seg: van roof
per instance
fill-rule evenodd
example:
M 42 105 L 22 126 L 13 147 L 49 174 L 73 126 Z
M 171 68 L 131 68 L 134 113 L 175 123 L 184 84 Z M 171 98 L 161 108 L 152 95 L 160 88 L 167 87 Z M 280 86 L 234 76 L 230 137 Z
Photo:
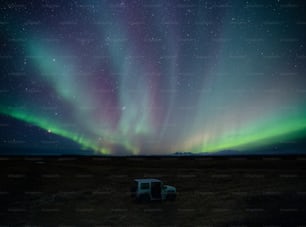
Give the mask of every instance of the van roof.
M 151 182 L 161 182 L 161 180 L 152 178 L 145 178 L 141 179 L 135 179 L 135 181 L 144 183 Z

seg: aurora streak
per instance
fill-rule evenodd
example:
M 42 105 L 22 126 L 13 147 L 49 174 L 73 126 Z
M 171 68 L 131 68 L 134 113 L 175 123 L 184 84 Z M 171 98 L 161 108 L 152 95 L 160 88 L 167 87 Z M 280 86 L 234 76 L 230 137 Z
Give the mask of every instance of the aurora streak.
M 179 151 L 188 151 L 196 153 L 215 152 L 223 150 L 235 150 L 243 152 L 269 145 L 289 142 L 306 137 L 306 103 L 305 24 L 296 22 L 302 21 L 300 8 L 286 8 L 277 2 L 267 3 L 260 9 L 241 1 L 224 1 L 219 6 L 212 1 L 91 1 L 69 2 L 55 1 L 55 5 L 24 3 L 22 12 L 19 7 L 3 7 L 1 15 L 1 32 L 4 42 L 1 64 L 0 114 L 33 125 L 79 144 L 80 148 L 92 150 L 99 154 L 167 154 Z M 11 128 L 9 133 L 13 136 L 16 129 Z M 281 24 L 273 23 L 280 20 Z

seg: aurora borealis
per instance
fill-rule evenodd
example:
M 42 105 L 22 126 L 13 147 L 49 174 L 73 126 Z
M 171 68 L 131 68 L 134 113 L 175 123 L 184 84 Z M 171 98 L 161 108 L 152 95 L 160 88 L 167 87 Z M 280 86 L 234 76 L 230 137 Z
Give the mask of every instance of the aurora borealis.
M 39 138 L 62 138 L 66 141 L 58 140 L 58 146 L 70 147 L 68 140 L 82 149 L 91 150 L 99 154 L 168 154 L 179 151 L 201 153 L 233 150 L 246 153 L 250 150 L 270 146 L 277 150 L 280 144 L 294 143 L 306 137 L 306 3 L 293 1 L 213 1 L 193 0 L 179 1 L 149 0 L 113 1 L 109 0 L 91 1 L 44 1 L 39 3 L 32 1 L 8 1 L 1 4 L 1 49 L 0 66 L 1 74 L 0 93 L 1 147 L 18 146 L 31 148 L 31 144 Z M 14 126 L 11 121 L 23 122 L 38 129 L 33 134 L 19 126 Z M 9 142 L 13 140 L 22 140 L 22 145 Z M 23 138 L 21 131 L 27 134 Z

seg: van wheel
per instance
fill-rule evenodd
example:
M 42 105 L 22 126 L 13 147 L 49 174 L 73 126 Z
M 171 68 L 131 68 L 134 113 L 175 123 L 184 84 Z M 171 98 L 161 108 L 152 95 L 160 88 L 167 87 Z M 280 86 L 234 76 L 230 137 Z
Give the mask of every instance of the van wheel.
M 176 199 L 176 195 L 174 194 L 169 194 L 171 195 L 167 195 L 167 200 L 172 201 L 174 201 Z
M 146 203 L 150 201 L 150 199 L 149 195 L 145 194 L 143 196 L 142 194 L 139 198 L 139 201 L 143 203 Z

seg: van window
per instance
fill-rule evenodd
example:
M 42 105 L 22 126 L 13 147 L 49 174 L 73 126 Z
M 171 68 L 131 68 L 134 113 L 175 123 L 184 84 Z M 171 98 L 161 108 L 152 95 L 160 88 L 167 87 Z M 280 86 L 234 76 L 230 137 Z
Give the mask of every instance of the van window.
M 140 188 L 143 189 L 149 189 L 149 183 L 141 183 L 140 187 L 141 186 Z

